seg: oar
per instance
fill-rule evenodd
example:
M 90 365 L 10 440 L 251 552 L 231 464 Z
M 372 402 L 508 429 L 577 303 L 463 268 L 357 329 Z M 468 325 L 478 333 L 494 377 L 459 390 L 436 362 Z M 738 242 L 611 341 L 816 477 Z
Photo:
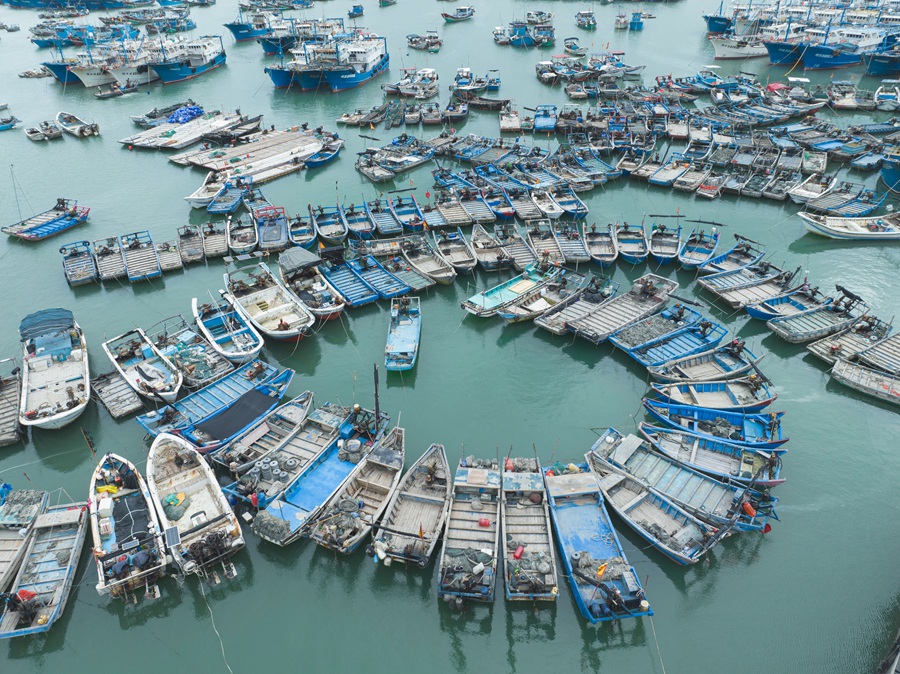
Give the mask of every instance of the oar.
M 729 225 L 713 221 L 709 221 L 696 219 L 685 220 L 689 223 L 707 224 L 716 226 L 721 227 L 729 227 Z
M 380 142 L 380 139 L 378 138 L 362 134 L 359 134 L 359 137 L 362 138 Z
M 673 298 L 683 303 L 699 307 L 704 305 L 698 302 L 670 293 L 669 297 Z

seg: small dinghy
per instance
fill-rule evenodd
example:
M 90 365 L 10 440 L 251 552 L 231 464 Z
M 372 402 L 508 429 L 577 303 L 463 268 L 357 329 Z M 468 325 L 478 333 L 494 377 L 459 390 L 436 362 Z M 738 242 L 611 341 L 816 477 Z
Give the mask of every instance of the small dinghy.
M 192 312 L 197 326 L 201 333 L 218 353 L 233 363 L 243 364 L 257 357 L 263 346 L 263 339 L 248 321 L 226 299 L 212 300 L 208 303 L 199 304 L 197 298 L 192 298 Z
M 234 255 L 238 255 L 251 253 L 257 247 L 259 239 L 257 228 L 251 220 L 244 220 L 240 217 L 229 216 L 226 221 L 226 234 L 228 246 L 231 251 Z
M 581 615 L 592 624 L 625 618 L 653 615 L 636 570 L 629 563 L 606 508 L 595 476 L 586 463 L 572 465 L 560 474 L 551 467 L 543 469 L 551 517 L 565 572 Z
M 647 369 L 655 379 L 665 382 L 708 381 L 731 379 L 742 376 L 755 369 L 763 356 L 757 357 L 747 348 L 742 340 L 736 338 L 726 345 L 690 356 L 674 359 L 657 366 L 652 366 Z
M 431 231 L 437 253 L 445 262 L 458 272 L 471 272 L 477 264 L 477 258 L 469 243 L 462 232 L 461 228 L 457 227 L 455 232 L 449 231 Z
M 322 321 L 332 320 L 340 317 L 346 305 L 346 301 L 336 288 L 329 283 L 322 273 L 320 267 L 323 263 L 322 259 L 313 253 L 300 247 L 294 247 L 279 254 L 278 263 L 280 277 L 284 287 L 308 308 L 315 318 Z
M 0 618 L 0 639 L 19 637 L 47 632 L 62 615 L 74 582 L 85 537 L 87 520 L 84 502 L 49 506 L 38 515 L 33 526 L 34 532 L 22 559 L 17 576 L 6 593 L 5 607 Z
M 423 236 L 411 236 L 402 240 L 400 246 L 402 256 L 416 272 L 425 276 L 440 284 L 449 285 L 454 281 L 457 275 L 456 270 L 428 244 L 427 239 Z
M 48 498 L 47 492 L 29 489 L 13 490 L 11 485 L 5 483 L 0 486 L 0 588 L 8 589 L 19 570 L 21 561 L 29 547 L 36 530 L 34 525 L 39 515 L 45 510 Z
M 749 414 L 667 403 L 644 398 L 643 404 L 646 411 L 652 416 L 668 426 L 707 437 L 722 439 L 738 445 L 764 449 L 776 448 L 789 440 L 782 433 L 781 420 L 785 412 Z
M 316 520 L 311 523 L 308 536 L 319 545 L 344 554 L 352 554 L 370 534 L 397 490 L 401 479 L 405 456 L 405 429 L 396 426 L 385 435 L 359 463 L 341 487 L 323 506 Z
M 462 460 L 456 472 L 444 535 L 444 544 L 438 564 L 438 599 L 447 602 L 454 608 L 461 609 L 467 601 L 494 603 L 501 523 L 500 495 L 502 476 L 496 460 L 481 460 L 469 457 Z
M 636 227 L 625 222 L 620 226 L 616 225 L 616 240 L 620 258 L 625 262 L 632 265 L 636 265 L 645 261 L 649 254 L 649 247 L 645 231 L 643 225 Z
M 484 271 L 497 271 L 509 268 L 513 263 L 513 258 L 501 243 L 480 224 L 473 224 L 470 244 L 479 264 Z
M 63 263 L 64 271 L 68 284 L 73 287 L 92 283 L 99 280 L 99 274 L 90 241 L 78 241 L 63 246 L 58 250 L 63 256 Z
M 136 592 L 143 587 L 148 600 L 160 597 L 156 581 L 163 576 L 166 564 L 163 530 L 144 478 L 133 464 L 123 457 L 110 453 L 102 458 L 92 476 L 89 492 L 89 508 L 93 546 L 93 558 L 97 568 L 98 580 L 96 587 L 99 594 L 125 599 L 127 603 L 137 602 Z
M 202 235 L 204 258 L 209 259 L 215 257 L 221 257 L 227 254 L 229 249 L 228 224 L 227 220 L 224 222 L 220 220 L 206 222 L 202 228 Z
M 421 333 L 421 321 L 420 298 L 403 296 L 392 300 L 391 305 L 390 320 L 385 351 L 385 370 L 390 371 L 404 371 L 411 370 L 416 364 Z
M 204 260 L 204 251 L 202 233 L 200 226 L 188 224 L 177 229 L 178 236 L 179 248 L 184 265 L 193 262 L 199 262 Z
M 167 403 L 175 402 L 183 382 L 183 375 L 160 351 L 141 328 L 135 328 L 103 343 L 102 347 L 115 368 L 137 393 L 157 403 L 161 401 Z
M 650 257 L 659 265 L 665 265 L 670 263 L 676 259 L 681 248 L 681 229 L 680 225 L 674 232 L 663 224 L 653 225 L 648 241 Z
M 694 381 L 666 383 L 650 383 L 651 387 L 664 402 L 741 412 L 759 412 L 777 399 L 778 395 L 771 392 L 766 383 L 757 373 L 745 377 L 716 381 Z
M 415 564 L 421 568 L 427 567 L 442 533 L 449 508 L 451 487 L 449 476 L 450 470 L 443 444 L 432 444 L 407 472 L 386 507 L 379 526 L 375 528 L 375 534 L 370 554 L 378 561 L 382 561 L 386 567 L 394 560 Z
M 614 225 L 610 223 L 606 230 L 597 231 L 597 227 L 595 223 L 585 229 L 584 238 L 588 251 L 592 260 L 602 268 L 606 268 L 612 265 L 618 257 L 619 253 L 617 239 Z
M 738 234 L 733 235 L 737 242 L 731 249 L 719 255 L 707 259 L 696 267 L 700 273 L 707 274 L 738 270 L 760 261 L 767 251 L 766 246 Z
M 93 123 L 89 123 L 70 113 L 64 112 L 59 112 L 55 120 L 57 125 L 65 132 L 77 138 L 83 138 L 100 135 L 99 125 Z
M 540 258 L 542 262 L 560 265 L 565 264 L 565 256 L 555 235 L 553 227 L 549 219 L 537 219 L 525 222 L 526 236 L 530 247 Z
M 84 412 L 90 399 L 90 385 L 88 355 L 84 334 L 70 311 L 57 308 L 35 312 L 22 319 L 19 329 L 23 350 L 21 389 L 21 397 L 18 408 L 18 420 L 21 425 L 47 429 L 59 429 L 72 422 Z
M 200 454 L 184 439 L 163 432 L 155 438 L 147 458 L 146 477 L 151 499 L 160 517 L 167 547 L 182 574 L 196 574 L 213 583 L 219 583 L 219 577 L 215 569 L 221 568 L 225 578 L 234 578 L 237 572 L 230 558 L 245 546 L 240 524 L 219 486 L 213 471 Z

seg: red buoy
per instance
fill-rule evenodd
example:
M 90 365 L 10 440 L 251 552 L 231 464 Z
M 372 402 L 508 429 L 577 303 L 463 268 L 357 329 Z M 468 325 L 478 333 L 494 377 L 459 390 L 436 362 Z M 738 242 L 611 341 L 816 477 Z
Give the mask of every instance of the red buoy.
M 751 518 L 756 516 L 756 511 L 754 508 L 749 502 L 745 502 L 742 507 L 745 513 Z

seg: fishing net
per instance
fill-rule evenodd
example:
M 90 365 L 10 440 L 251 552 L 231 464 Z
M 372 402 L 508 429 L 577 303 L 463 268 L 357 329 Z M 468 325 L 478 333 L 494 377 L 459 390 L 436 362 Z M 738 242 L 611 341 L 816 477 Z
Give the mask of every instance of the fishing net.
M 286 539 L 292 531 L 289 523 L 283 519 L 272 515 L 266 511 L 261 511 L 255 518 L 252 525 L 253 531 L 259 536 L 268 540 L 277 541 L 282 541 Z
M 634 346 L 645 343 L 651 340 L 659 337 L 672 331 L 676 324 L 670 319 L 657 314 L 634 325 L 621 331 L 615 337 L 626 346 Z
M 446 548 L 445 555 L 442 585 L 451 590 L 462 591 L 468 591 L 481 582 L 484 575 L 484 570 L 492 567 L 494 561 L 492 555 L 474 548 Z M 479 566 L 485 567 L 475 574 L 475 568 Z
M 519 458 L 515 458 L 511 459 L 506 459 L 505 469 L 510 472 L 510 467 L 513 467 L 511 472 L 524 473 L 536 473 L 538 469 L 537 459 Z
M 642 520 L 637 522 L 639 526 L 659 541 L 665 546 L 671 548 L 679 548 L 681 547 L 658 523 L 652 523 L 652 524 L 645 520 Z
M 601 580 L 617 579 L 622 577 L 624 573 L 630 570 L 628 563 L 625 559 L 619 556 L 600 560 L 593 558 L 589 552 L 581 551 L 572 554 L 571 561 L 573 568 L 577 569 L 586 575 L 592 577 L 596 576 L 601 566 L 606 565 Z
M 496 460 L 492 459 L 478 459 L 473 455 L 465 457 L 462 466 L 465 467 L 487 469 L 492 469 L 496 470 L 498 466 Z
M 222 363 L 213 354 L 209 353 L 200 345 L 184 345 L 178 344 L 175 351 L 170 357 L 178 369 L 197 381 L 204 381 L 214 378 L 222 368 Z
M 16 490 L 8 493 L 5 500 L 0 507 L 0 521 L 15 522 L 27 522 L 37 514 L 37 510 L 44 497 L 45 492 L 36 490 Z M 0 491 L 0 498 L 4 493 Z

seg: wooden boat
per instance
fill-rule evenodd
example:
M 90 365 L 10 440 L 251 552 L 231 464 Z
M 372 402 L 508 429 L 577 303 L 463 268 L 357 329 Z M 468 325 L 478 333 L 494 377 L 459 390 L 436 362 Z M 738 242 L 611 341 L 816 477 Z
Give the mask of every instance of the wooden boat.
M 736 270 L 759 262 L 765 254 L 767 250 L 765 246 L 738 234 L 733 235 L 737 242 L 732 248 L 725 252 L 707 259 L 696 267 L 700 273 L 708 274 Z
M 454 608 L 462 608 L 467 600 L 492 603 L 494 599 L 501 521 L 500 493 L 502 476 L 496 461 L 483 461 L 470 458 L 462 461 L 456 471 L 444 536 L 444 544 L 438 564 L 438 599 L 447 602 Z
M 421 568 L 427 567 L 443 530 L 449 508 L 451 491 L 450 470 L 443 444 L 432 444 L 407 472 L 387 504 L 379 525 L 375 529 L 371 553 L 377 562 L 381 561 L 386 566 L 390 566 L 393 560 L 414 563 Z
M 372 303 L 379 299 L 379 293 L 372 285 L 357 275 L 343 259 L 344 249 L 340 248 L 336 253 L 336 258 L 326 254 L 326 261 L 320 269 L 326 279 L 345 299 L 348 306 L 357 307 Z
M 649 255 L 657 265 L 665 265 L 670 263 L 676 259 L 681 249 L 681 228 L 679 225 L 674 232 L 664 225 L 653 225 L 648 240 Z
M 778 395 L 771 392 L 766 383 L 759 375 L 753 374 L 746 377 L 735 378 L 731 380 L 663 383 L 665 384 L 651 383 L 651 387 L 664 402 L 741 412 L 759 412 L 777 399 Z
M 892 404 L 900 404 L 900 377 L 874 368 L 868 367 L 858 362 L 852 362 L 839 357 L 830 372 L 831 378 L 851 388 L 864 394 Z
M 608 428 L 593 446 L 590 453 L 592 467 L 596 461 L 616 468 L 628 476 L 653 489 L 699 521 L 719 529 L 721 535 L 731 531 L 762 531 L 772 516 L 777 518 L 774 508 L 776 499 L 738 483 L 724 482 L 685 466 L 664 454 L 654 452 L 651 444 L 636 435 L 623 436 L 616 429 Z M 751 506 L 745 511 L 745 504 Z
M 165 572 L 166 560 L 163 530 L 144 478 L 133 464 L 119 455 L 110 452 L 101 459 L 91 478 L 88 501 L 93 548 L 93 559 L 97 568 L 98 580 L 96 588 L 99 594 L 137 602 L 136 591 L 143 587 L 148 599 L 160 598 L 156 582 Z
M 148 231 L 144 230 L 120 236 L 120 244 L 125 264 L 126 275 L 131 283 L 143 281 L 161 277 L 162 273 L 156 249 Z
M 836 289 L 838 293 L 833 302 L 802 312 L 769 320 L 766 324 L 774 333 L 791 343 L 801 343 L 820 339 L 850 326 L 867 313 L 868 306 L 862 298 L 838 285 Z
M 290 248 L 292 242 L 288 217 L 284 208 L 270 205 L 266 205 L 253 210 L 252 215 L 258 230 L 258 246 L 261 252 L 277 252 Z
M 220 185 L 219 189 L 205 205 L 207 212 L 211 214 L 233 214 L 242 204 L 244 198 L 252 188 L 253 181 L 252 177 L 235 177 L 234 179 L 228 178 L 221 182 L 214 182 L 210 185 Z M 202 203 L 208 190 L 201 186 L 201 193 L 197 196 L 196 192 L 191 195 L 192 205 Z M 207 175 L 207 180 L 210 180 L 211 173 Z
M 478 263 L 484 271 L 497 271 L 510 268 L 513 263 L 513 259 L 502 244 L 480 224 L 474 224 L 472 231 L 470 244 Z
M 178 239 L 169 241 L 155 242 L 157 257 L 159 261 L 160 267 L 163 272 L 183 269 L 183 262 L 178 241 Z
M 895 214 L 878 217 L 863 217 L 859 218 L 835 217 L 810 213 L 798 213 L 808 231 L 831 239 L 844 240 L 893 241 L 900 240 L 900 222 Z
M 553 223 L 554 234 L 558 246 L 564 257 L 565 263 L 578 265 L 580 263 L 590 262 L 591 256 L 577 223 L 572 221 L 562 220 L 558 220 Z
M 289 220 L 287 224 L 289 240 L 295 246 L 299 246 L 310 251 L 316 244 L 316 230 L 314 224 L 308 217 L 304 219 L 299 213 Z
M 259 239 L 257 228 L 252 221 L 245 221 L 238 217 L 229 216 L 226 220 L 226 232 L 228 247 L 234 255 L 240 255 L 250 253 L 257 247 Z
M 552 224 L 547 218 L 526 221 L 526 236 L 529 246 L 539 257 L 542 263 L 562 265 L 565 261 L 565 257 L 556 238 Z
M 23 348 L 21 396 L 18 408 L 18 421 L 23 426 L 57 430 L 72 422 L 82 414 L 90 399 L 90 385 L 88 355 L 84 334 L 70 311 L 63 309 L 47 309 L 27 315 L 20 323 L 19 333 Z
M 160 517 L 168 550 L 180 572 L 186 575 L 193 574 L 219 582 L 216 568 L 220 567 L 226 578 L 234 578 L 237 572 L 230 558 L 245 546 L 240 524 L 219 486 L 213 471 L 196 449 L 185 439 L 163 432 L 153 442 L 147 460 L 146 477 L 151 499 Z
M 456 232 L 440 231 L 431 231 L 437 255 L 458 272 L 471 272 L 477 264 L 477 258 L 474 251 L 462 232 L 461 228 L 457 227 Z
M 243 364 L 258 357 L 263 345 L 263 339 L 251 324 L 226 299 L 212 300 L 208 303 L 199 304 L 197 298 L 192 298 L 192 312 L 198 329 L 216 352 L 233 363 Z
M 501 497 L 501 519 L 503 523 L 503 535 L 501 539 L 501 556 L 503 560 L 506 600 L 511 601 L 544 601 L 555 602 L 558 595 L 557 582 L 557 563 L 553 542 L 547 496 L 539 459 L 507 458 L 504 462 Z
M 38 517 L 47 508 L 48 492 L 29 489 L 15 490 L 8 484 L 3 484 L 0 488 L 0 588 L 8 589 L 19 570 L 21 562 L 31 542 L 36 530 L 34 525 Z
M 346 426 L 353 413 L 352 408 L 327 403 L 311 411 L 313 392 L 307 391 L 290 401 L 281 405 L 225 447 L 209 456 L 218 466 L 229 472 L 235 481 L 222 488 L 226 495 L 257 508 L 264 508 L 279 496 L 283 491 L 306 467 L 337 441 L 342 431 L 352 433 L 352 427 Z
M 99 277 L 101 281 L 113 280 L 127 275 L 124 255 L 122 250 L 120 241 L 118 237 L 110 237 L 105 239 L 95 240 L 93 243 L 94 254 L 97 265 Z
M 773 449 L 788 441 L 782 434 L 781 420 L 785 412 L 750 414 L 666 403 L 645 398 L 643 404 L 648 413 L 668 426 L 716 439 L 722 439 L 738 445 L 764 449 Z
M 463 226 L 472 224 L 472 219 L 468 212 L 462 206 L 459 195 L 453 189 L 450 192 L 440 193 L 435 197 L 435 208 L 440 213 L 444 220 L 446 226 Z
M 213 199 L 219 195 L 230 176 L 226 173 L 221 173 L 218 171 L 209 171 L 200 187 L 189 195 L 182 198 L 190 204 L 192 208 L 201 208 L 205 209 L 209 206 Z M 240 197 L 235 201 L 234 211 L 240 203 Z M 241 197 L 243 190 L 236 190 Z
M 402 233 L 402 225 L 395 217 L 391 211 L 388 202 L 377 199 L 365 202 L 365 211 L 373 225 L 379 234 L 383 236 L 392 236 Z
M 182 374 L 148 337 L 141 328 L 135 328 L 109 340 L 102 344 L 103 349 L 117 371 L 137 393 L 155 402 L 175 402 L 183 382 Z
M 676 291 L 679 283 L 653 274 L 648 274 L 636 280 L 628 292 L 617 296 L 606 302 L 599 303 L 589 311 L 580 316 L 567 321 L 567 330 L 595 344 L 605 341 L 611 334 L 636 322 L 664 308 L 670 294 Z
M 515 208 L 505 190 L 494 187 L 487 187 L 482 190 L 482 197 L 485 202 L 497 219 L 507 220 L 515 217 Z M 480 226 L 482 223 L 475 223 Z
M 453 282 L 457 275 L 456 270 L 428 244 L 427 239 L 423 236 L 405 238 L 401 242 L 400 249 L 403 257 L 413 269 L 440 284 L 447 285 Z
M 277 341 L 301 341 L 315 323 L 315 317 L 304 304 L 284 288 L 264 262 L 257 262 L 248 265 L 226 269 L 224 280 L 228 299 L 245 320 L 252 324 L 261 335 Z
M 192 389 L 201 388 L 226 375 L 234 370 L 234 364 L 213 348 L 210 342 L 192 328 L 181 314 L 164 319 L 145 331 L 148 337 L 165 357 L 169 360 L 182 375 L 185 386 Z
M 89 123 L 70 113 L 64 112 L 59 112 L 55 119 L 56 125 L 65 132 L 77 138 L 83 138 L 100 135 L 99 125 L 95 123 Z
M 207 260 L 214 257 L 221 257 L 227 254 L 229 250 L 228 219 L 224 221 L 219 220 L 206 222 L 202 227 L 202 241 L 204 256 Z
M 737 270 L 708 275 L 698 280 L 701 287 L 707 290 L 732 308 L 740 309 L 767 299 L 780 296 L 794 288 L 794 279 L 800 271 L 800 266 L 792 272 L 764 260 Z
M 372 256 L 370 255 L 348 261 L 347 268 L 361 280 L 378 293 L 378 297 L 382 299 L 389 299 L 409 293 L 411 289 L 410 286 L 391 273 Z
M 392 299 L 388 333 L 385 351 L 385 370 L 390 371 L 403 371 L 412 369 L 416 364 L 421 332 L 421 320 L 420 297 L 404 297 Z
M 584 233 L 584 240 L 591 259 L 602 268 L 606 268 L 612 265 L 618 257 L 619 253 L 615 226 L 611 222 L 605 231 L 603 230 L 597 231 L 597 224 L 592 224 L 589 229 L 586 227 Z
M 341 245 L 348 235 L 348 226 L 341 214 L 340 206 L 328 207 L 318 206 L 315 210 L 310 203 L 308 209 L 310 216 L 310 221 L 314 226 L 318 237 L 328 244 L 335 245 Z
M 742 376 L 755 369 L 762 357 L 757 357 L 747 348 L 742 340 L 736 338 L 726 345 L 697 354 L 672 360 L 657 366 L 652 366 L 647 369 L 655 379 L 665 382 L 710 381 L 731 379 Z
M 371 239 L 375 232 L 375 224 L 371 221 L 366 213 L 365 206 L 361 207 L 357 207 L 351 204 L 349 208 L 339 205 L 342 216 L 347 224 L 349 233 L 352 236 L 361 239 Z
M 607 278 L 596 276 L 589 276 L 586 282 L 578 289 L 570 293 L 563 299 L 548 308 L 533 320 L 536 325 L 558 335 L 564 335 L 567 331 L 567 324 L 591 312 L 597 307 L 615 297 L 619 284 L 613 282 Z
M 415 200 L 411 197 L 408 201 L 404 202 L 402 196 L 387 199 L 389 208 L 394 217 L 401 225 L 406 230 L 413 232 L 420 232 L 424 230 L 425 224 L 424 216 Z
M 472 315 L 480 317 L 489 317 L 513 303 L 522 296 L 554 281 L 560 272 L 560 268 L 543 265 L 539 263 L 532 263 L 523 273 L 496 286 L 473 296 L 461 303 L 461 307 Z
M 592 450 L 585 455 L 588 465 L 595 475 L 604 500 L 629 527 L 650 545 L 674 562 L 681 565 L 690 565 L 699 561 L 717 542 L 714 529 L 696 519 L 661 494 L 596 456 Z
M 813 288 L 809 286 L 805 281 L 802 285 L 791 288 L 785 292 L 765 298 L 758 302 L 742 306 L 750 317 L 767 321 L 782 316 L 792 315 L 824 305 L 833 301 L 834 297 L 827 297 L 820 293 L 817 287 Z
M 723 440 L 717 440 L 683 431 L 654 426 L 641 422 L 638 429 L 653 446 L 654 450 L 684 465 L 712 476 L 724 482 L 732 482 L 766 488 L 777 486 L 785 481 L 781 476 L 782 461 L 780 457 L 784 450 L 764 451 L 736 445 Z
M 23 556 L 16 578 L 9 587 L 5 609 L 0 616 L 0 639 L 4 639 L 47 632 L 63 614 L 76 574 L 85 536 L 87 519 L 84 503 L 69 503 L 49 506 L 38 514 L 33 525 L 34 530 Z
M 487 203 L 480 191 L 476 190 L 463 189 L 459 195 L 459 203 L 472 222 L 482 224 L 490 224 L 496 221 L 497 217 L 493 210 Z
M 852 358 L 854 362 L 859 362 L 869 367 L 894 375 L 900 374 L 900 339 L 896 333 L 862 350 Z
M 727 330 L 721 325 L 704 318 L 698 313 L 679 304 L 658 314 L 651 316 L 618 331 L 609 336 L 609 341 L 645 367 L 660 365 L 671 360 L 703 352 L 715 347 L 727 335 Z
M 537 260 L 537 255 L 526 240 L 519 234 L 518 230 L 514 224 L 498 224 L 493 227 L 494 237 L 502 247 L 506 254 L 512 258 L 512 265 L 517 271 L 522 272 L 531 264 Z M 473 225 L 473 236 L 476 228 Z
M 278 262 L 280 279 L 287 291 L 292 294 L 318 319 L 324 321 L 339 318 L 346 305 L 346 301 L 321 273 L 322 259 L 313 253 L 302 248 L 294 247 L 279 254 Z
M 584 618 L 593 624 L 623 618 L 653 615 L 636 571 L 630 564 L 604 505 L 596 477 L 586 464 L 576 464 L 577 472 L 557 473 L 549 467 L 543 469 L 549 504 L 549 509 L 563 565 L 579 611 Z
M 838 358 L 848 360 L 863 350 L 879 342 L 890 334 L 892 330 L 892 324 L 883 322 L 875 316 L 865 315 L 852 325 L 838 332 L 811 343 L 805 347 L 808 352 L 830 364 L 834 364 Z
M 509 323 L 515 323 L 534 319 L 566 299 L 570 294 L 578 292 L 588 285 L 592 277 L 563 268 L 557 277 L 551 282 L 524 294 L 513 302 L 497 311 L 497 316 Z
M 322 507 L 316 520 L 311 523 L 308 536 L 318 544 L 344 554 L 352 554 L 370 534 L 399 487 L 405 458 L 405 429 L 396 426 L 382 437 L 360 462 L 341 486 Z
M 22 390 L 22 371 L 15 358 L 0 359 L 0 447 L 8 446 L 25 439 L 24 429 L 19 419 L 19 413 Z M 0 587 L 6 587 L 1 582 Z
M 199 226 L 188 224 L 177 229 L 178 237 L 178 244 L 183 263 L 188 264 L 192 262 L 200 262 L 204 260 L 204 253 L 202 231 Z
M 558 204 L 549 190 L 535 190 L 530 192 L 531 198 L 537 208 L 540 210 L 543 217 L 552 219 L 556 219 L 562 216 L 565 212 L 559 203 Z
M 649 247 L 646 235 L 642 225 L 636 228 L 624 221 L 621 226 L 617 225 L 615 230 L 616 242 L 620 258 L 627 263 L 634 265 L 644 262 L 649 254 Z
M 86 221 L 91 209 L 87 207 L 78 207 L 76 200 L 59 198 L 53 208 L 16 223 L 3 227 L 0 231 L 14 237 L 30 241 L 38 241 L 62 232 Z
M 63 267 L 68 284 L 74 287 L 99 281 L 99 274 L 91 243 L 87 241 L 77 241 L 63 246 L 58 250 L 63 256 Z
M 317 518 L 323 506 L 344 484 L 356 466 L 376 444 L 384 432 L 390 417 L 383 413 L 376 419 L 376 413 L 355 405 L 347 423 L 346 433 L 342 427 L 341 438 L 328 446 L 326 450 L 309 462 L 285 488 L 281 494 L 258 513 L 253 523 L 253 531 L 263 539 L 281 546 L 285 546 L 308 534 L 310 526 Z

